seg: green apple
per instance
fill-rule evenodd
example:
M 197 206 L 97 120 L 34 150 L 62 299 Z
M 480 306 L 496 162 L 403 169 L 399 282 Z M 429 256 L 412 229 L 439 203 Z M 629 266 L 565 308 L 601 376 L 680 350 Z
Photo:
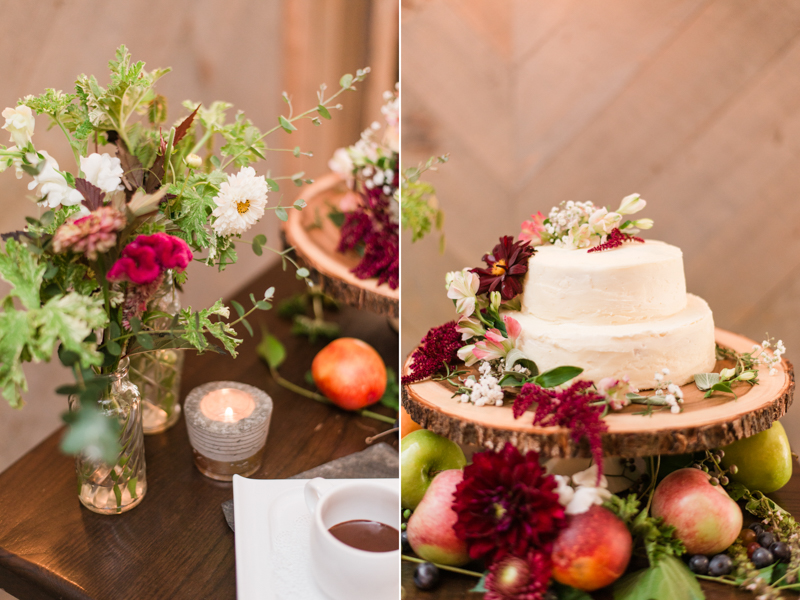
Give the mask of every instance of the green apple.
M 442 471 L 454 469 L 462 469 L 466 464 L 466 459 L 462 450 L 455 442 L 424 429 L 410 433 L 401 440 L 400 454 L 401 468 L 401 503 L 404 508 L 415 510 L 423 497 L 435 475 Z
M 786 432 L 780 422 L 776 421 L 770 428 L 747 438 L 742 439 L 722 448 L 724 455 L 720 465 L 726 469 L 733 465 L 739 470 L 734 474 L 730 474 L 730 479 L 739 482 L 749 489 L 769 493 L 776 491 L 788 483 L 792 475 L 792 459 L 791 450 Z

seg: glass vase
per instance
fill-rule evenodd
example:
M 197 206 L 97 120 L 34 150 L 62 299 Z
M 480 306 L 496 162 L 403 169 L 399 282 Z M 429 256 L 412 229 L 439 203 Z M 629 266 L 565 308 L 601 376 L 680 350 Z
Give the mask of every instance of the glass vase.
M 145 456 L 142 425 L 141 401 L 138 389 L 130 380 L 128 359 L 123 359 L 118 369 L 109 376 L 110 382 L 98 405 L 105 416 L 117 419 L 120 427 L 119 438 L 120 451 L 115 462 L 111 464 L 82 453 L 77 456 L 76 465 L 80 502 L 90 510 L 102 514 L 120 514 L 133 508 L 140 503 L 146 492 Z M 75 411 L 79 406 L 78 397 L 70 397 L 70 408 Z
M 131 355 L 130 374 L 131 381 L 139 388 L 142 399 L 143 430 L 145 435 L 161 433 L 176 423 L 181 413 L 181 406 L 179 396 L 184 357 L 183 351 L 172 349 L 163 349 Z M 180 311 L 181 304 L 171 276 L 167 276 L 164 283 L 149 304 L 148 309 L 162 312 L 172 317 Z M 169 327 L 172 318 L 165 317 L 153 321 L 153 327 L 157 329 Z

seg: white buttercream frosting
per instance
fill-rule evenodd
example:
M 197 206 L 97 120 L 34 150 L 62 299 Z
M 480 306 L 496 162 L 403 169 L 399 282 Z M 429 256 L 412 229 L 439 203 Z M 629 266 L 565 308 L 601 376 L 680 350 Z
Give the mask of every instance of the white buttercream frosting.
M 589 253 L 585 250 L 575 250 L 543 245 L 529 261 L 522 300 L 522 313 L 532 315 L 544 321 L 595 324 L 619 324 L 660 319 L 681 312 L 687 305 L 685 280 L 681 249 L 662 242 L 649 240 L 644 243 L 628 243 L 619 248 L 600 252 Z
M 514 313 L 523 330 L 516 345 L 544 371 L 563 365 L 575 365 L 584 369 L 581 379 L 597 381 L 605 377 L 621 378 L 627 374 L 632 385 L 641 389 L 652 388 L 655 373 L 666 367 L 670 369 L 672 381 L 679 385 L 688 384 L 696 373 L 709 372 L 715 367 L 714 323 L 711 310 L 703 299 L 687 293 L 685 307 L 669 317 L 622 324 L 588 324 L 584 322 L 545 320 L 530 314 Z

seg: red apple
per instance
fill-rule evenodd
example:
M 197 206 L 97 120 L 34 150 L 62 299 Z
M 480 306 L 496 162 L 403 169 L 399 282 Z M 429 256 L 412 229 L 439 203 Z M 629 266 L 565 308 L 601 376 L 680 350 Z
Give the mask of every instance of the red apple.
M 713 486 L 707 473 L 695 468 L 685 468 L 673 472 L 663 479 L 656 489 L 652 499 L 651 512 L 653 516 L 662 518 L 665 524 L 674 526 L 676 530 L 675 535 L 684 545 L 688 554 L 714 555 L 724 551 L 735 541 L 742 528 L 742 512 L 738 505 L 732 500 L 721 486 Z
M 342 409 L 357 410 L 376 402 L 383 396 L 387 381 L 386 369 L 381 356 L 368 344 L 355 338 L 340 338 L 330 343 L 317 354 L 312 363 L 312 375 L 315 383 L 321 393 Z
M 598 505 L 593 505 L 587 512 L 568 516 L 566 526 L 559 534 L 555 542 L 552 555 L 553 565 L 552 577 L 560 583 L 585 591 L 591 591 L 610 585 L 623 574 L 630 560 L 632 549 L 632 537 L 624 523 L 609 510 Z
M 426 561 L 455 566 L 465 565 L 470 560 L 465 543 L 456 536 L 453 526 L 457 521 L 457 515 L 453 508 L 454 494 L 457 486 L 463 479 L 463 472 L 459 468 L 440 472 L 434 477 L 423 498 L 407 523 L 408 541 L 415 553 Z

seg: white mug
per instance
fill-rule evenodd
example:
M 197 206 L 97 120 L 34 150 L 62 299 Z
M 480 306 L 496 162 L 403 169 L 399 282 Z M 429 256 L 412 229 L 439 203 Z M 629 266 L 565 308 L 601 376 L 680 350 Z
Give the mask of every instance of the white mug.
M 398 600 L 400 589 L 400 550 L 385 552 L 374 552 L 357 549 L 342 542 L 331 534 L 329 530 L 332 526 L 351 520 L 371 520 L 380 522 L 400 530 L 400 514 L 399 493 L 377 483 L 353 482 L 334 485 L 321 478 L 314 478 L 306 484 L 304 493 L 306 504 L 313 517 L 311 529 L 311 569 L 312 575 L 320 590 L 333 600 Z

